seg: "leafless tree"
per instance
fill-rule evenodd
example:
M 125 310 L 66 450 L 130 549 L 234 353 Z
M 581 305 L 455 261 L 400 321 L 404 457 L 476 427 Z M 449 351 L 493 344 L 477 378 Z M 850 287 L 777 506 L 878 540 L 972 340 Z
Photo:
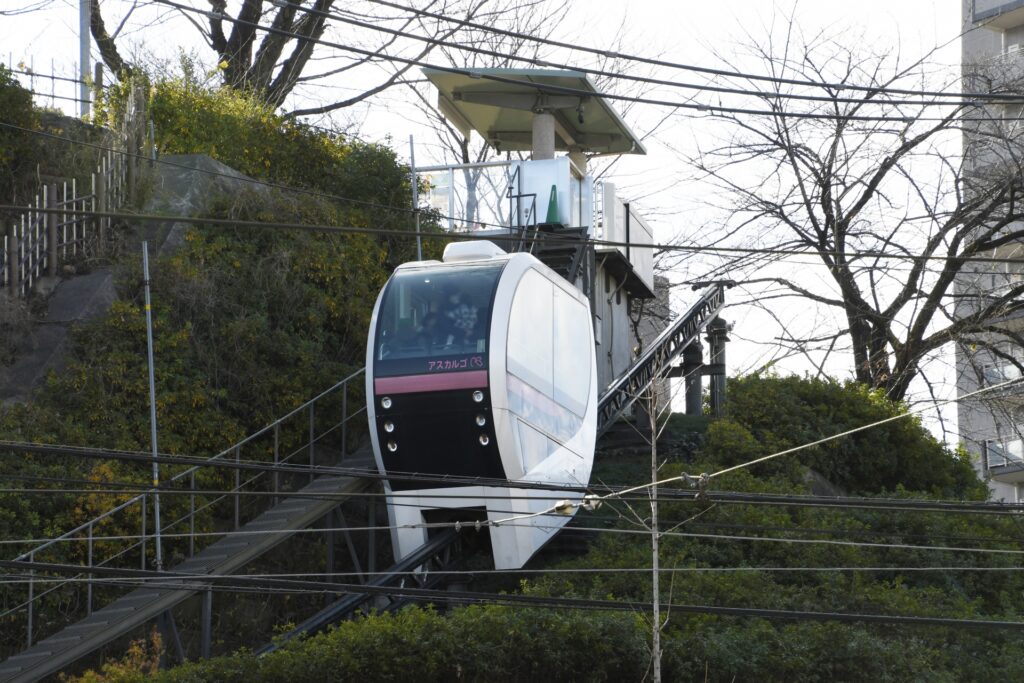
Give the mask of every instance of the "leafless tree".
M 763 73 L 778 77 L 774 82 L 753 79 L 736 82 L 751 93 L 737 107 L 766 113 L 712 113 L 723 128 L 718 141 L 687 157 L 699 179 L 717 188 L 725 218 L 714 229 L 713 244 L 751 249 L 725 258 L 705 276 L 740 279 L 752 302 L 773 310 L 782 302 L 797 300 L 802 308 L 830 311 L 835 325 L 785 329 L 777 340 L 795 353 L 849 351 L 855 378 L 902 400 L 925 359 L 949 343 L 979 346 L 1010 359 L 1000 343 L 1024 344 L 1021 333 L 1000 322 L 1024 310 L 1024 282 L 1009 276 L 1003 287 L 993 287 L 994 263 L 975 260 L 998 256 L 1022 236 L 1022 151 L 1014 139 L 1020 111 L 958 99 L 955 76 L 934 88 L 936 74 L 927 57 L 906 62 L 897 51 L 869 55 L 846 36 L 802 36 L 791 22 L 781 39 L 764 41 L 752 51 Z M 988 80 L 993 94 L 1019 92 L 1019 81 Z M 964 128 L 970 133 L 966 154 L 960 154 Z
M 298 86 L 318 84 L 331 77 L 347 76 L 360 67 L 373 68 L 385 67 L 383 80 L 354 94 L 293 111 L 293 115 L 321 114 L 354 105 L 394 85 L 410 69 L 446 41 L 459 39 L 461 24 L 426 19 L 413 10 L 428 9 L 466 22 L 485 15 L 497 20 L 502 12 L 480 12 L 487 0 L 424 0 L 404 8 L 366 0 L 344 4 L 329 0 L 243 0 L 229 8 L 227 0 L 136 0 L 113 17 L 123 25 L 127 17 L 141 6 L 179 14 L 197 30 L 220 66 L 224 85 L 253 92 L 271 105 L 280 107 Z M 91 32 L 104 61 L 119 79 L 137 67 L 122 55 L 117 34 L 108 32 L 105 14 L 113 3 L 92 0 Z M 524 2 L 508 3 L 508 11 L 523 10 Z M 387 67 L 396 56 L 406 60 L 393 70 Z M 417 40 L 400 34 L 414 32 L 429 40 Z
M 447 44 L 438 47 L 438 56 L 447 64 L 467 68 L 528 68 L 530 59 L 538 60 L 548 56 L 542 44 L 525 37 L 549 38 L 571 9 L 570 1 L 551 2 L 547 0 L 498 0 L 481 13 L 480 20 L 490 26 L 502 29 L 503 33 L 467 27 L 460 35 L 459 45 Z M 452 163 L 460 165 L 480 163 L 494 160 L 499 153 L 485 141 L 464 133 L 446 119 L 437 106 L 437 98 L 433 86 L 421 79 L 403 79 L 403 83 L 414 96 L 441 146 L 441 156 Z M 500 209 L 496 205 L 481 213 L 480 197 L 501 197 L 506 189 L 483 168 L 460 170 L 465 194 L 459 217 L 468 225 L 473 225 L 491 215 L 500 215 Z M 475 48 L 481 51 L 461 50 L 458 45 Z M 395 76 L 401 76 L 400 69 L 394 68 Z M 505 55 L 500 58 L 484 52 Z M 421 25 L 420 30 L 429 30 L 429 26 Z

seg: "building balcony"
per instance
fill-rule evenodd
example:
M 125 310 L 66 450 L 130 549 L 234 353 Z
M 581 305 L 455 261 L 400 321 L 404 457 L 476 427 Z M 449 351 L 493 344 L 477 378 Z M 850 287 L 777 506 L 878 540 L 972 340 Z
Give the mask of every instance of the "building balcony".
M 981 24 L 990 28 L 1004 30 L 1024 24 L 1024 0 L 972 0 L 972 20 L 974 24 Z
M 1000 482 L 1016 484 L 1024 481 L 1024 440 L 1018 438 L 1009 440 L 987 440 L 984 445 L 983 458 L 984 469 L 992 479 Z

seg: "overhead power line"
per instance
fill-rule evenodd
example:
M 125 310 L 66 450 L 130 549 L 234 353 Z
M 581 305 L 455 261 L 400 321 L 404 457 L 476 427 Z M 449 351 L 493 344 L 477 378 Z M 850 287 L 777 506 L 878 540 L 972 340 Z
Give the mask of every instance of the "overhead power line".
M 896 116 L 843 115 L 809 112 L 789 112 L 776 109 L 765 110 L 693 103 L 689 101 L 678 101 L 604 93 L 550 84 L 540 84 L 516 78 L 485 73 L 472 69 L 461 68 L 391 55 L 386 59 L 396 62 L 494 82 L 525 86 L 542 92 L 586 98 L 594 97 L 607 100 L 631 102 L 708 113 L 779 117 L 783 118 L 875 122 L 911 123 L 916 121 L 939 122 L 968 121 L 973 119 L 951 115 L 939 118 Z M 296 33 L 211 11 L 199 9 L 170 0 L 153 0 L 155 2 L 209 18 L 257 29 L 272 34 L 343 50 L 368 57 L 381 58 L 377 52 L 322 39 L 313 39 Z
M 838 91 L 897 94 L 916 96 L 951 97 L 961 97 L 967 99 L 989 99 L 1016 102 L 1021 100 L 1021 95 L 996 93 L 929 91 L 925 90 L 892 88 L 884 86 L 867 86 L 838 82 L 829 82 L 786 78 L 761 74 L 756 74 L 727 69 L 711 68 L 591 47 L 584 45 L 540 37 L 465 20 L 440 13 L 383 0 L 368 0 L 375 4 L 451 23 L 461 24 L 465 27 L 532 42 L 591 54 L 607 59 L 616 59 L 709 75 L 788 85 L 806 86 Z M 274 0 L 277 5 L 281 0 Z
M 587 242 L 595 246 L 620 246 L 649 247 L 660 253 L 674 252 L 782 256 L 839 256 L 841 252 L 800 249 L 733 247 L 655 243 L 649 245 L 602 240 L 588 239 Z M 228 178 L 260 186 L 405 214 L 414 215 L 417 210 L 407 206 L 398 206 L 357 199 L 340 195 L 213 171 L 158 158 L 155 163 L 212 176 Z M 402 229 L 352 228 L 304 224 L 245 221 L 218 218 L 224 224 L 234 223 L 241 227 L 259 227 L 386 235 L 413 238 L 411 231 Z M 42 131 L 37 131 L 0 121 L 0 127 L 57 140 L 73 145 L 79 145 L 149 162 L 149 157 L 90 142 L 75 140 Z M 920 255 L 874 251 L 845 251 L 841 254 L 851 262 L 857 259 L 889 259 L 911 261 L 950 261 L 948 256 Z M 149 216 L 142 214 L 112 212 L 104 213 L 75 210 L 74 214 L 129 220 L 142 220 L 201 224 L 216 220 L 174 216 Z M 420 237 L 463 240 L 484 239 L 495 241 L 519 241 L 519 237 L 475 236 L 470 233 L 441 232 L 423 232 Z M 956 259 L 966 263 L 991 263 L 1024 264 L 1024 257 L 974 256 L 961 256 Z M 71 212 L 60 209 L 39 208 L 32 210 L 42 213 L 66 214 Z M 0 210 L 23 211 L 25 207 L 12 205 L 0 206 Z M 489 228 L 510 229 L 506 225 L 477 222 Z M 558 238 L 568 244 L 580 241 L 576 238 Z M 946 268 L 939 270 L 930 269 L 928 273 L 950 272 Z M 438 213 L 440 219 L 460 218 Z M 810 265 L 823 265 L 821 261 L 815 260 Z M 526 240 L 535 239 L 527 235 Z M 544 239 L 554 239 L 552 235 Z
M 41 571 L 76 574 L 87 573 L 131 579 L 163 579 L 162 585 L 197 591 L 206 590 L 209 586 L 224 583 L 268 589 L 307 589 L 342 594 L 402 596 L 412 598 L 469 601 L 485 604 L 504 604 L 512 606 L 638 612 L 652 609 L 650 602 L 551 597 L 503 593 L 492 593 L 404 587 L 381 587 L 359 584 L 263 578 L 250 579 L 245 575 L 196 575 L 80 566 L 54 563 L 0 561 L 0 568 L 24 571 Z M 798 610 L 790 610 L 667 603 L 660 608 L 672 613 L 702 614 L 735 617 L 754 617 L 776 619 L 882 623 L 908 625 L 1012 629 L 1024 629 L 1024 622 L 983 619 L 969 619 L 906 615 L 870 614 Z
M 601 492 L 607 498 L 628 499 L 628 494 L 643 491 L 645 486 L 611 486 L 600 484 L 585 486 L 474 477 L 436 476 L 421 473 L 399 471 L 382 474 L 375 468 L 367 469 L 350 467 L 296 464 L 279 464 L 243 459 L 226 458 L 212 459 L 195 456 L 159 454 L 155 461 L 163 464 L 299 475 L 326 475 L 450 484 L 454 486 L 479 486 L 579 493 Z M 826 496 L 667 489 L 659 492 L 659 497 L 668 500 L 690 501 L 699 499 L 719 503 L 809 507 L 824 507 L 932 512 L 964 512 L 1007 515 L 1024 511 L 1024 503 L 1017 503 Z M 155 456 L 146 451 L 130 451 L 28 442 L 0 441 L 0 452 L 30 452 L 35 454 L 125 461 L 149 464 Z M 201 491 L 174 487 L 167 483 L 157 487 L 145 486 L 138 492 L 183 493 L 199 495 Z M 304 496 L 319 499 L 333 499 L 330 494 L 318 493 Z M 303 497 L 301 492 L 281 491 L 275 495 Z M 658 483 L 685 482 L 685 476 L 663 480 Z M 225 493 L 233 496 L 235 492 L 217 490 L 208 494 Z M 445 493 L 444 498 L 454 497 Z
M 206 227 L 297 230 L 327 233 L 395 236 L 413 239 L 417 236 L 411 229 L 386 229 L 302 223 L 245 220 L 225 218 L 201 218 L 184 216 L 84 210 L 40 207 L 32 209 L 33 213 L 61 215 L 73 214 L 81 216 L 143 222 L 181 223 Z M 524 239 L 528 242 L 543 240 L 571 245 L 583 243 L 596 247 L 630 247 L 634 249 L 649 248 L 657 252 L 670 252 L 728 254 L 759 254 L 781 256 L 840 255 L 838 251 L 823 251 L 803 249 L 784 249 L 727 247 L 662 243 L 638 243 L 601 239 L 532 235 L 521 235 L 510 231 L 508 235 L 494 234 L 453 233 L 439 230 L 419 233 L 420 238 L 465 241 L 482 240 L 503 243 L 518 243 Z M 873 258 L 912 261 L 948 261 L 952 257 L 869 251 L 848 251 L 841 252 L 847 259 Z M 1003 263 L 1024 264 L 1024 257 L 962 256 L 955 259 L 967 263 Z M 0 211 L 15 213 L 26 210 L 24 206 L 0 204 Z
M 869 92 L 867 96 L 855 98 L 836 95 L 812 95 L 767 91 L 684 82 L 571 65 L 538 58 L 522 56 L 417 34 L 351 18 L 335 12 L 325 11 L 310 7 L 298 7 L 299 11 L 316 16 L 332 19 L 349 25 L 373 31 L 481 55 L 524 62 L 537 66 L 576 71 L 584 74 L 679 89 L 757 97 L 762 99 L 886 105 L 931 106 L 961 106 L 979 99 L 986 99 L 989 95 L 967 98 L 961 93 L 943 95 L 958 98 L 953 100 L 932 99 L 898 100 L 871 97 L 877 94 L 886 94 L 882 86 Z M 444 17 L 443 20 L 469 27 L 469 23 L 453 17 Z M 407 10 L 422 16 L 428 14 L 439 19 L 443 16 L 408 8 Z M 541 39 L 525 34 L 515 34 L 516 38 L 539 41 Z M 1024 102 L 1024 96 L 1015 95 L 1012 102 Z M 488 30 L 482 25 L 473 23 L 472 27 Z M 275 4 L 282 6 L 281 0 L 275 0 Z

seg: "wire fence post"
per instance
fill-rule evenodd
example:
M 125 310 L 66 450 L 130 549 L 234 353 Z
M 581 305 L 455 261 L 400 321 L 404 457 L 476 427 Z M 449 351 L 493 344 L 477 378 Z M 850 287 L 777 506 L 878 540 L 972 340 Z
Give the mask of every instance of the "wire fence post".
M 274 504 L 277 505 L 279 501 L 280 479 L 280 473 L 277 468 L 280 457 L 280 421 L 274 423 L 273 435 L 274 439 L 273 448 L 273 455 L 275 468 L 273 474 L 274 500 Z
M 78 207 L 77 184 L 77 179 L 72 178 L 71 187 L 71 207 L 73 211 L 70 218 L 71 236 L 71 250 L 72 256 L 77 255 L 78 233 L 78 224 L 80 217 L 77 212 Z M 65 219 L 63 227 L 63 233 L 62 238 L 63 246 L 62 259 L 67 260 L 68 256 L 68 224 L 69 220 Z M 64 188 L 64 195 L 65 206 L 68 202 L 67 189 L 67 184 L 65 181 Z
M 309 478 L 310 484 L 314 479 L 314 475 L 313 471 L 315 464 L 315 451 L 314 440 L 315 426 L 314 422 L 315 418 L 314 403 L 310 403 L 309 412 L 309 468 L 310 466 Z
M 20 276 L 19 270 L 20 266 L 19 258 L 20 246 L 18 224 L 16 221 L 9 224 L 8 229 L 7 254 L 7 266 L 9 282 L 9 293 L 12 298 L 17 297 L 19 288 Z
M 189 543 L 189 557 L 194 556 L 195 548 L 195 517 L 196 513 L 195 502 L 196 498 L 195 493 L 195 471 L 194 468 L 190 474 L 190 507 L 189 518 L 190 522 Z
M 100 246 L 101 251 L 105 243 L 106 235 L 106 228 L 105 224 L 106 218 L 102 215 L 108 211 L 108 188 L 107 165 L 106 157 L 101 160 L 99 172 L 96 178 L 96 190 L 94 200 L 94 210 L 101 215 L 95 217 L 96 230 Z
M 660 553 L 658 493 L 657 429 L 656 396 L 654 383 L 648 386 L 648 400 L 647 408 L 651 439 L 651 486 L 649 490 L 651 513 L 652 588 L 652 683 L 661 683 L 662 678 L 661 663 L 661 632 L 662 626 L 660 612 L 660 587 L 659 583 L 660 565 L 659 557 Z
M 234 457 L 236 465 L 234 472 L 234 525 L 236 530 L 240 528 L 240 489 L 241 485 L 240 478 L 240 468 L 237 466 L 240 462 L 240 446 L 234 448 Z
M 91 521 L 87 528 L 87 566 L 91 569 L 93 566 L 93 525 Z M 91 615 L 93 608 L 93 575 L 90 570 L 89 579 L 87 586 L 87 615 Z
M 207 588 L 203 595 L 202 615 L 200 655 L 202 659 L 209 659 L 211 655 L 212 625 L 212 606 L 213 592 L 211 588 Z
M 34 607 L 34 582 L 35 570 L 30 568 L 29 573 L 28 600 L 27 623 L 27 647 L 31 647 L 33 642 L 33 629 Z M 34 563 L 34 551 L 29 553 L 28 560 L 30 564 Z
M 147 530 L 146 526 L 146 495 L 144 494 L 140 496 L 141 514 L 141 556 L 140 565 L 143 570 L 146 568 Z
M 45 215 L 46 225 L 46 245 L 47 273 L 48 277 L 55 277 L 57 274 L 58 248 L 58 223 L 60 222 L 58 214 L 52 212 Z M 52 210 L 58 208 L 58 200 L 57 185 L 54 183 L 47 186 L 46 207 Z

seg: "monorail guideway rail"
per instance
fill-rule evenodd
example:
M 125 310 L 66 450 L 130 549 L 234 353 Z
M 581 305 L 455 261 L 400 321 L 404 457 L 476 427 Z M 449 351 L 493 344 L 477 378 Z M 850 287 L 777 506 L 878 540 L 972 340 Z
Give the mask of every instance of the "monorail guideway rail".
M 724 287 L 718 284 L 708 291 L 686 313 L 671 324 L 627 370 L 621 377 L 603 392 L 599 398 L 599 413 L 598 434 L 602 433 L 627 410 L 647 386 L 667 375 L 676 359 L 687 346 L 695 342 L 700 334 L 721 310 L 724 304 Z M 372 587 L 400 586 L 409 578 L 409 572 L 431 562 L 434 568 L 442 567 L 458 537 L 453 529 L 436 536 L 368 583 Z M 298 626 L 281 639 L 258 650 L 258 654 L 265 654 L 276 650 L 282 642 L 303 635 L 313 634 L 350 617 L 373 596 L 367 594 L 353 593 L 325 608 Z M 419 583 L 435 578 L 427 571 L 412 578 Z
M 598 403 L 598 436 L 604 433 L 640 396 L 650 384 L 662 378 L 670 370 L 675 359 L 691 344 L 697 340 L 702 330 L 715 319 L 724 306 L 724 284 L 715 284 L 683 315 L 661 333 L 619 378 L 614 381 L 602 394 Z

